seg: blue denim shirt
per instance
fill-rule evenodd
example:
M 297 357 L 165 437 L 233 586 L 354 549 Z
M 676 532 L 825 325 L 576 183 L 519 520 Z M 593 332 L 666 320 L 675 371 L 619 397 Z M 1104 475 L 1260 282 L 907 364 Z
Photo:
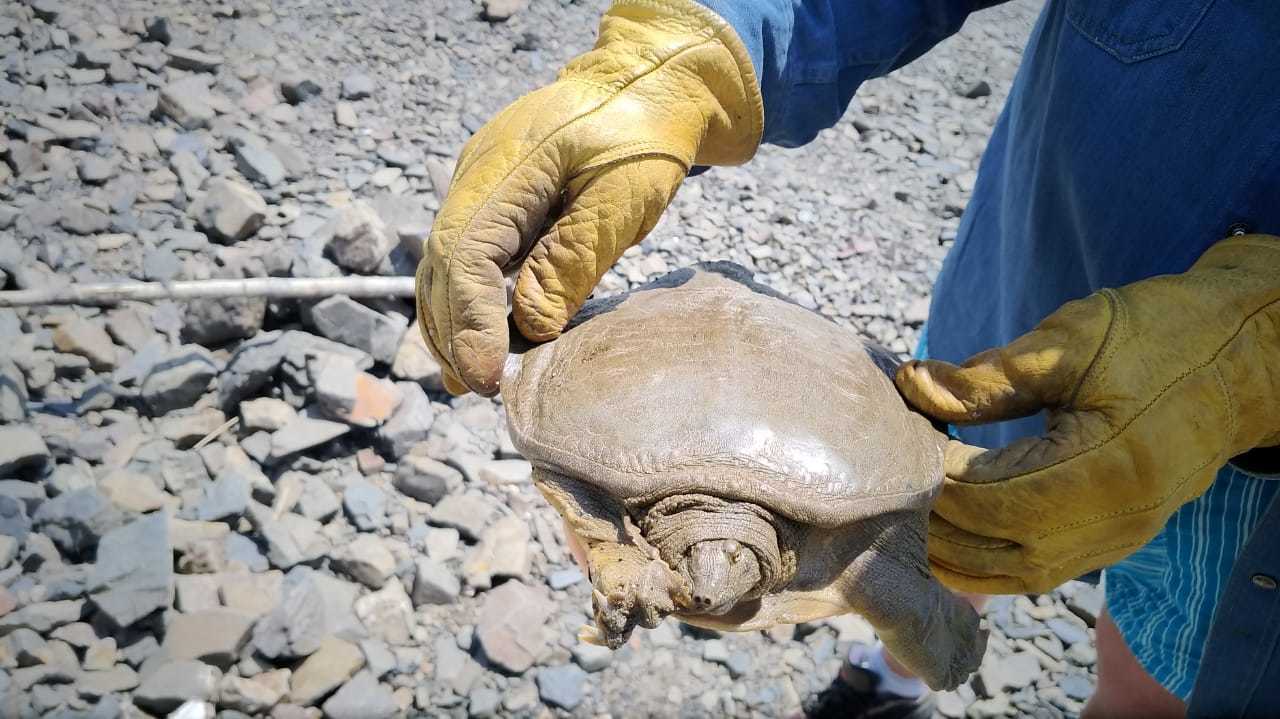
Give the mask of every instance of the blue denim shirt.
M 1276 0 L 1049 0 L 1030 38 L 1007 103 L 994 130 L 956 240 L 936 284 L 928 328 L 929 355 L 954 362 L 1016 338 L 1068 300 L 1155 275 L 1185 271 L 1205 249 L 1239 223 L 1249 231 L 1280 234 L 1280 7 Z M 860 83 L 905 64 L 957 30 L 971 12 L 993 3 L 973 0 L 700 0 L 731 23 L 750 50 L 765 98 L 765 142 L 800 146 L 837 121 Z M 1253 576 L 1280 577 L 1280 509 L 1274 506 L 1239 558 L 1220 603 L 1191 707 L 1193 715 L 1241 716 L 1280 711 L 1280 591 Z M 1043 430 L 1043 418 L 961 429 L 962 440 L 991 447 Z

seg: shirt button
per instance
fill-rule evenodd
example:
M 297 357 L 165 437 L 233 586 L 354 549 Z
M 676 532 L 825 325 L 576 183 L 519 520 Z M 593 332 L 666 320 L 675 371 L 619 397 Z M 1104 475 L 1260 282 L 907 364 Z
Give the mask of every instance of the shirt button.
M 1252 575 L 1251 580 L 1254 585 L 1265 590 L 1275 590 L 1277 587 L 1277 583 L 1275 579 L 1268 575 L 1259 573 Z

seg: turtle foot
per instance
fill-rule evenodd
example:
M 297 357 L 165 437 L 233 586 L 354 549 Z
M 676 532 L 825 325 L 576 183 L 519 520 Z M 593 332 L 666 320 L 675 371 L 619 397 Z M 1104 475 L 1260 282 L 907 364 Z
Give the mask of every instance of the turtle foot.
M 655 628 L 667 615 L 690 606 L 689 591 L 686 581 L 661 560 L 650 556 L 634 545 L 616 544 L 602 544 L 592 548 L 589 559 L 593 588 L 593 603 L 596 622 L 596 640 L 616 650 L 625 643 L 636 626 Z

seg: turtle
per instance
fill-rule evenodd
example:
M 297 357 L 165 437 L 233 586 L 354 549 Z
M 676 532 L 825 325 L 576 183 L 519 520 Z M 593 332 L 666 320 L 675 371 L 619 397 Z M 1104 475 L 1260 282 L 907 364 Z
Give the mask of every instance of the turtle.
M 655 628 L 668 614 L 694 626 L 743 632 L 855 612 L 868 619 L 890 651 L 934 688 L 954 688 L 977 669 L 987 640 L 975 610 L 931 577 L 926 557 L 926 527 L 931 504 L 942 488 L 945 432 L 906 405 L 890 379 L 899 360 L 885 350 L 756 281 L 746 268 L 720 261 L 680 269 L 622 295 L 588 301 L 558 338 L 540 345 L 515 347 L 504 364 L 501 392 L 513 444 L 533 465 L 533 483 L 565 520 L 566 528 L 586 554 L 596 626 L 584 628 L 584 638 L 618 649 L 637 626 Z

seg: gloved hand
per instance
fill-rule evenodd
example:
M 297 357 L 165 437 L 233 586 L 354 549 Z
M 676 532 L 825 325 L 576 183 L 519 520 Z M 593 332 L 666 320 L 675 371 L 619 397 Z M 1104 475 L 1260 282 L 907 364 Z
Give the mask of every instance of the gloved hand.
M 752 63 L 742 42 L 722 18 L 691 0 L 617 0 L 603 17 L 595 49 L 568 63 L 554 83 L 520 98 L 483 127 L 463 149 L 445 202 L 437 216 L 417 276 L 418 318 L 429 346 L 445 370 L 445 386 L 456 395 L 469 389 L 488 396 L 496 393 L 509 345 L 504 274 L 518 271 L 512 301 L 515 327 L 531 341 L 555 339 L 615 260 L 654 226 L 692 165 L 742 164 L 753 156 L 762 135 L 763 106 Z
M 933 571 L 952 589 L 989 593 L 1044 592 L 1067 580 L 1122 559 L 1155 536 L 1178 507 L 1204 493 L 1222 464 L 1248 450 L 1280 444 L 1280 238 L 1256 235 L 1228 238 L 1212 246 L 1187 273 L 1152 278 L 1066 304 L 1030 332 L 1004 347 L 982 352 L 959 366 L 932 360 L 907 362 L 898 371 L 897 384 L 908 401 L 926 414 L 956 424 L 994 422 L 1048 410 L 1047 434 L 988 452 L 953 441 L 947 450 L 945 485 L 930 522 L 929 553 Z

